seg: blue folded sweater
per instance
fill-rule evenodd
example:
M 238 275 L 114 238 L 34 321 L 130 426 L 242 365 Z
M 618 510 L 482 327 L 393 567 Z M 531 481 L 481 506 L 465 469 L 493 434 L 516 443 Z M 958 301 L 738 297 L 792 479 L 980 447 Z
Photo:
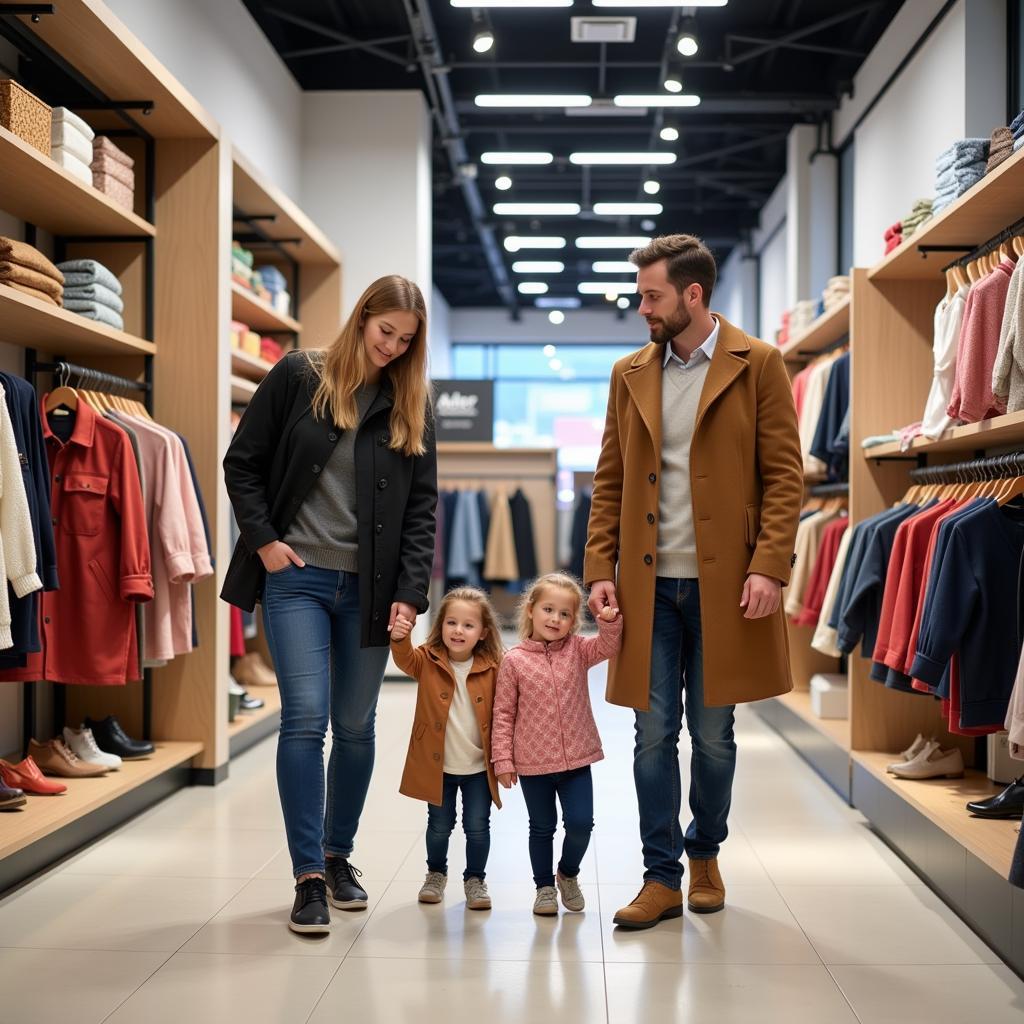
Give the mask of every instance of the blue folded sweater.
M 964 167 L 974 163 L 987 161 L 990 147 L 990 138 L 966 138 L 956 142 L 936 158 L 935 166 L 937 175 L 953 167 Z
M 73 286 L 99 284 L 109 289 L 119 296 L 122 294 L 122 287 L 116 276 L 107 268 L 97 261 L 89 259 L 77 259 L 63 262 L 57 266 L 65 276 L 65 286 Z

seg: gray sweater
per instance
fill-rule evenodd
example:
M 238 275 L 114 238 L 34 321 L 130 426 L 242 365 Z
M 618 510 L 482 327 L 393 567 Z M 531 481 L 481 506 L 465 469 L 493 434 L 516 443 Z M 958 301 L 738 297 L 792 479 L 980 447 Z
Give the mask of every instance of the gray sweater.
M 662 440 L 656 572 L 658 576 L 685 579 L 697 578 L 699 573 L 690 484 L 690 450 L 700 398 L 710 363 L 705 353 L 698 349 L 690 358 L 692 365 L 684 367 L 671 358 L 662 371 Z
M 355 458 L 356 429 L 343 431 L 322 471 L 286 532 L 284 540 L 305 562 L 318 568 L 354 573 L 358 571 L 357 548 L 357 504 Z M 360 423 L 380 390 L 375 386 L 355 394 Z

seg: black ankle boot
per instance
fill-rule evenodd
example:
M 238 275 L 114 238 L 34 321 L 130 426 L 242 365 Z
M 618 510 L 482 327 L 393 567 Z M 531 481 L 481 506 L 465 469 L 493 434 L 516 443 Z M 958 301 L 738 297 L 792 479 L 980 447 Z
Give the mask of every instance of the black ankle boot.
M 288 927 L 294 932 L 302 934 L 328 934 L 330 930 L 330 915 L 327 899 L 326 883 L 323 878 L 312 877 L 296 884 L 295 889 L 296 895 Z
M 326 864 L 326 874 L 329 897 L 331 905 L 338 909 L 349 911 L 358 911 L 367 909 L 368 903 L 367 893 L 357 881 L 357 877 L 361 877 L 361 872 L 349 863 L 348 858 L 336 858 L 328 857 Z

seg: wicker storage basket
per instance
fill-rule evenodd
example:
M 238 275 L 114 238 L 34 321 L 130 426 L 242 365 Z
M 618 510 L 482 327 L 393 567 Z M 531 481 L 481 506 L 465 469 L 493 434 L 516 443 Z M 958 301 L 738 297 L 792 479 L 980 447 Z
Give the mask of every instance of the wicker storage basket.
M 25 89 L 12 79 L 0 79 L 0 124 L 49 158 L 51 154 L 51 108 Z

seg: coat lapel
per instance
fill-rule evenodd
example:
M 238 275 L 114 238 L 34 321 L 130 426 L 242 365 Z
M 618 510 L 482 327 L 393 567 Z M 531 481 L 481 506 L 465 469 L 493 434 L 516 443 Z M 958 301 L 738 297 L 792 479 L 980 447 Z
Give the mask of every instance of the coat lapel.
M 655 451 L 660 451 L 662 432 L 662 361 L 664 354 L 664 347 L 651 343 L 637 353 L 631 365 L 623 374 L 623 379 L 651 437 Z
M 694 431 L 695 435 L 706 413 L 710 407 L 740 375 L 750 365 L 746 355 L 750 348 L 746 335 L 719 315 L 715 314 L 720 323 L 719 337 L 710 366 L 702 389 Z

